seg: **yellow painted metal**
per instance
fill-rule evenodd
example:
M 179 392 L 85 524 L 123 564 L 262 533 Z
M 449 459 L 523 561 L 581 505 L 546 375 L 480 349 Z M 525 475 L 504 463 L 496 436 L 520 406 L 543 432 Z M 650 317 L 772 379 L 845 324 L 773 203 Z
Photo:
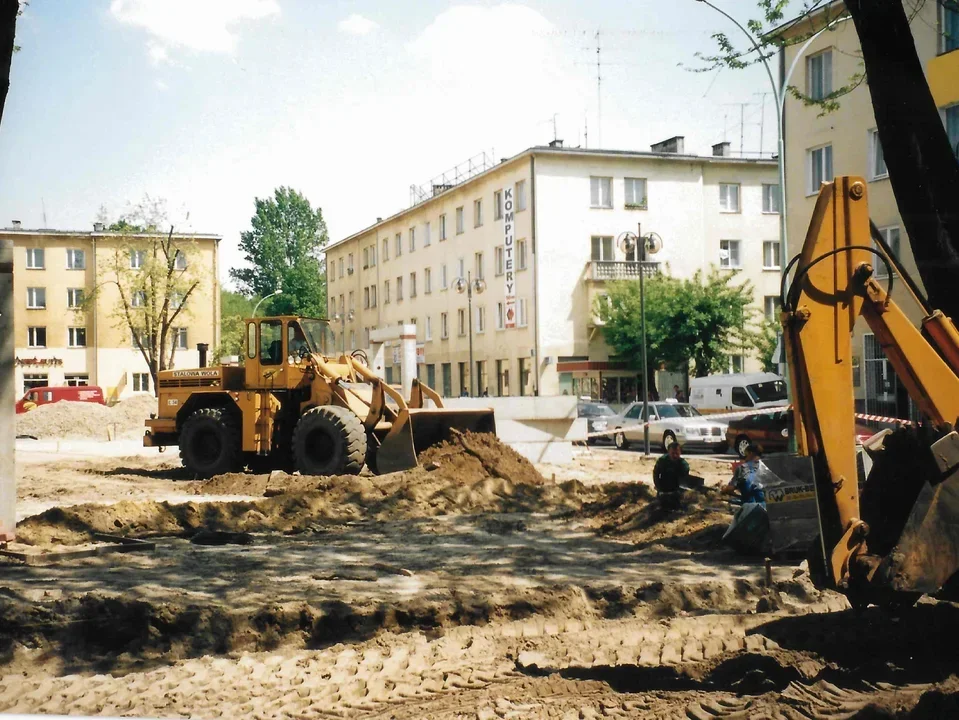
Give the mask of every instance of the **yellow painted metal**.
M 927 63 L 927 79 L 929 87 L 937 107 L 945 107 L 959 102 L 959 55 L 959 50 L 937 56 Z
M 947 317 L 940 310 L 935 310 L 921 322 L 926 335 L 955 374 L 959 376 L 959 334 L 952 320 Z
M 237 402 L 240 409 L 242 420 L 242 451 L 247 452 L 254 452 L 260 455 L 268 454 L 271 449 L 271 442 L 275 418 L 281 407 L 281 403 L 271 392 L 250 390 L 238 393 Z

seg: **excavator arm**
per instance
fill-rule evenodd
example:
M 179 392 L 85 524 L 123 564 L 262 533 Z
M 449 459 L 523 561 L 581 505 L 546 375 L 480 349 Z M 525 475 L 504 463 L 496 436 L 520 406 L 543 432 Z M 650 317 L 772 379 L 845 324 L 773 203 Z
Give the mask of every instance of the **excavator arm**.
M 865 182 L 858 177 L 839 177 L 821 190 L 801 253 L 790 263 L 795 266 L 794 282 L 783 298 L 782 324 L 793 392 L 794 424 L 799 452 L 813 459 L 822 556 L 829 584 L 845 591 L 855 603 L 895 601 L 902 596 L 935 591 L 959 569 L 959 437 L 953 429 L 959 415 L 959 335 L 950 319 L 929 308 L 894 256 L 872 245 Z M 874 468 L 860 490 L 854 436 L 855 408 L 852 359 L 852 330 L 860 315 L 868 325 L 922 418 L 919 424 L 877 437 L 869 446 Z M 889 296 L 896 276 L 904 280 L 925 315 L 920 331 Z M 873 276 L 876 262 L 887 266 L 886 287 Z

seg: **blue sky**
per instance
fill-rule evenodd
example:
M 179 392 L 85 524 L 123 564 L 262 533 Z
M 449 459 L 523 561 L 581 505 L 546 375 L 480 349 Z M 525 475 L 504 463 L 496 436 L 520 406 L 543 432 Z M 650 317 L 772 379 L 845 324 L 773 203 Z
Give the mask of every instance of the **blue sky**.
M 178 229 L 223 234 L 221 277 L 242 260 L 236 248 L 239 233 L 248 227 L 255 197 L 269 195 L 277 185 L 291 185 L 322 208 L 333 241 L 409 205 L 409 188 L 484 150 L 502 158 L 553 138 L 552 115 L 567 146 L 582 144 L 585 123 L 590 147 L 598 145 L 595 31 L 602 42 L 602 147 L 645 150 L 652 143 L 681 133 L 689 151 L 705 153 L 725 135 L 738 149 L 740 103 L 746 103 L 745 150 L 760 150 L 761 93 L 770 90 L 762 68 L 695 75 L 678 64 L 695 65 L 694 52 L 712 50 L 710 32 L 738 30 L 696 0 L 577 1 L 501 3 L 269 0 L 32 0 L 18 26 L 18 45 L 0 137 L 0 226 L 18 218 L 26 227 L 89 228 L 102 205 L 114 216 L 146 195 L 165 198 Z M 718 4 L 742 21 L 756 15 L 755 0 L 729 0 Z M 775 139 L 772 99 L 766 98 L 763 150 L 772 150 Z

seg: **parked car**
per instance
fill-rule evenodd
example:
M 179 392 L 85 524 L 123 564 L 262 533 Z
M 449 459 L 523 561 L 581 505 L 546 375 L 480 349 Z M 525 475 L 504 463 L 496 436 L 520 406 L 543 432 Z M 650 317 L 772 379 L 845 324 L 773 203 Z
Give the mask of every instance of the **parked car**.
M 99 386 L 45 386 L 30 389 L 16 404 L 16 413 L 23 413 L 38 406 L 63 400 L 77 402 L 91 402 L 99 404 L 105 404 L 103 392 Z
M 587 418 L 587 433 L 604 432 L 608 426 L 608 419 L 616 415 L 615 411 L 608 405 L 604 403 L 594 402 L 580 402 L 577 409 L 577 416 L 583 418 Z M 611 441 L 611 436 L 604 437 L 587 438 L 587 444 L 592 445 L 599 441 Z
M 784 379 L 773 373 L 753 373 L 749 374 L 737 374 L 715 375 L 690 379 L 690 388 L 689 401 L 696 409 L 713 411 L 749 408 L 773 407 L 787 404 L 787 391 Z
M 726 436 L 728 447 L 736 452 L 741 457 L 745 457 L 745 449 L 751 443 L 759 443 L 766 452 L 780 452 L 788 449 L 788 440 L 792 427 L 792 412 L 782 410 L 769 413 L 756 413 L 729 421 Z M 856 422 L 855 431 L 858 444 L 862 444 L 880 430 Z
M 673 440 L 686 448 L 710 449 L 722 452 L 726 451 L 726 423 L 704 417 L 691 405 L 674 401 L 649 402 L 649 434 L 651 447 L 666 448 Z M 624 449 L 629 447 L 630 443 L 643 441 L 643 402 L 637 401 L 627 406 L 623 412 L 607 420 L 607 427 L 622 430 L 614 434 L 613 439 L 617 448 Z

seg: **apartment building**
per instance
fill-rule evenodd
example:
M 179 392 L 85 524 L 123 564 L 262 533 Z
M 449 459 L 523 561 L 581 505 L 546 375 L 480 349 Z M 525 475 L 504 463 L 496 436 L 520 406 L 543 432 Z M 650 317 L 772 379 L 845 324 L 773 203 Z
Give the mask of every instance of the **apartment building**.
M 905 268 L 916 280 L 920 281 L 897 206 L 883 157 L 868 87 L 865 83 L 839 99 L 839 109 L 821 118 L 818 106 L 808 106 L 788 94 L 785 105 L 786 206 L 790 254 L 797 253 L 815 204 L 820 183 L 839 175 L 859 175 L 866 178 L 871 216 Z M 953 148 L 959 153 L 959 12 L 936 2 L 924 2 L 915 9 L 907 2 L 915 46 Z M 862 70 L 858 56 L 860 48 L 853 21 L 841 21 L 812 41 L 798 60 L 791 82 L 812 97 L 823 97 L 847 83 L 850 76 Z M 908 397 L 868 327 L 860 320 L 854 335 L 854 383 L 859 411 L 906 418 L 914 413 Z M 842 6 L 834 1 L 801 23 L 787 23 L 784 36 L 808 34 L 812 22 L 821 28 L 823 13 L 836 18 Z M 894 287 L 893 297 L 917 324 L 922 314 L 900 284 Z M 790 68 L 803 46 L 803 42 L 785 47 L 780 68 Z
M 348 348 L 366 348 L 371 329 L 410 322 L 417 326 L 419 377 L 449 398 L 471 391 L 478 395 L 504 396 L 572 394 L 599 397 L 618 404 L 637 398 L 638 368 L 615 354 L 605 341 L 594 303 L 610 280 L 639 278 L 638 258 L 621 250 L 615 239 L 625 231 L 657 232 L 664 240 L 664 250 L 652 259 L 660 270 L 684 277 L 713 266 L 737 270 L 756 287 L 756 312 L 774 312 L 779 280 L 777 174 L 774 160 L 730 158 L 725 142 L 716 146 L 712 157 L 685 154 L 681 136 L 653 146 L 650 152 L 571 149 L 556 141 L 548 147 L 533 147 L 456 182 L 435 182 L 421 202 L 327 247 L 330 314 L 339 342 Z M 482 279 L 485 291 L 473 294 L 471 316 L 468 296 L 456 287 Z M 757 368 L 757 360 L 739 355 L 729 361 L 733 370 Z M 387 353 L 386 379 L 398 381 L 397 358 Z M 474 367 L 470 368 L 471 321 Z
M 32 387 L 51 385 L 100 385 L 111 400 L 153 391 L 149 370 L 127 326 L 117 317 L 118 290 L 107 281 L 106 269 L 122 246 L 122 234 L 103 231 L 99 225 L 93 232 L 22 229 L 16 221 L 11 228 L 0 230 L 0 238 L 12 240 L 14 248 L 15 378 L 20 394 Z M 206 234 L 174 235 L 188 250 L 182 262 L 200 264 L 195 273 L 201 282 L 187 300 L 175 330 L 174 364 L 183 368 L 198 364 L 197 343 L 209 343 L 212 349 L 219 343 L 219 321 L 218 246 L 221 236 Z M 132 270 L 142 264 L 143 258 L 139 255 L 129 258 Z

